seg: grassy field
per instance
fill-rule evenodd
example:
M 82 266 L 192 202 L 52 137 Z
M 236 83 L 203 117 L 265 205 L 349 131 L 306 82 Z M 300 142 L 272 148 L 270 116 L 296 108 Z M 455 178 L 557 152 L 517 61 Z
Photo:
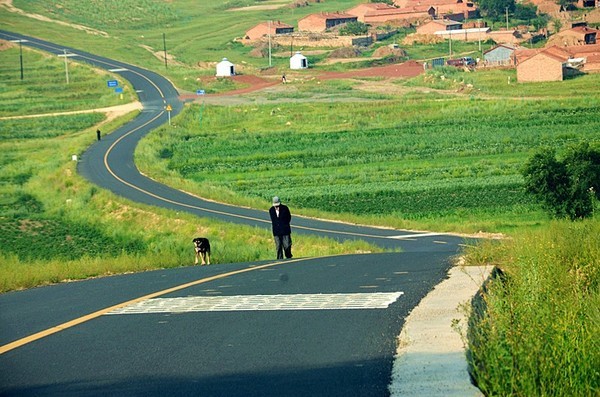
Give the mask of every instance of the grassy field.
M 440 80 L 437 71 L 402 84 L 415 91 L 427 87 L 436 92 L 429 98 L 424 96 L 417 100 L 389 96 L 386 101 L 310 103 L 281 100 L 275 105 L 204 106 L 199 124 L 200 105 L 189 106 L 177 121 L 176 128 L 164 128 L 151 135 L 140 145 L 136 159 L 144 172 L 199 193 L 250 205 L 262 205 L 276 192 L 295 208 L 302 208 L 308 214 L 400 227 L 465 232 L 508 232 L 516 228 L 547 223 L 547 217 L 523 190 L 522 165 L 535 150 L 542 147 L 562 148 L 585 141 L 600 144 L 600 98 L 583 87 L 600 84 L 600 76 L 593 75 L 561 83 L 535 86 L 527 97 L 521 85 L 506 86 L 506 72 L 457 73 L 447 69 L 446 79 Z M 471 85 L 468 92 L 456 96 L 456 88 Z M 343 89 L 351 97 L 356 89 L 350 86 Z M 512 89 L 516 97 L 506 98 Z
M 136 114 L 131 114 L 109 123 L 103 113 L 69 114 L 30 118 L 6 119 L 13 116 L 90 109 L 102 106 L 121 104 L 122 100 L 106 87 L 106 80 L 117 77 L 81 64 L 71 63 L 73 85 L 61 85 L 64 71 L 64 62 L 24 48 L 24 56 L 27 61 L 26 79 L 15 78 L 14 59 L 18 59 L 18 46 L 0 52 L 0 94 L 13 109 L 0 115 L 0 292 L 30 287 L 53 282 L 126 272 L 187 265 L 192 263 L 194 257 L 190 253 L 191 239 L 198 235 L 209 236 L 213 245 L 213 260 L 215 264 L 269 259 L 273 257 L 272 237 L 268 230 L 237 226 L 137 205 L 116 197 L 89 184 L 77 174 L 71 156 L 80 154 L 96 139 L 95 130 L 100 127 L 106 134 Z M 377 251 L 381 249 L 359 242 L 341 245 L 328 239 L 307 238 L 294 244 L 297 256 L 312 256 Z M 31 249 L 39 245 L 43 249 Z

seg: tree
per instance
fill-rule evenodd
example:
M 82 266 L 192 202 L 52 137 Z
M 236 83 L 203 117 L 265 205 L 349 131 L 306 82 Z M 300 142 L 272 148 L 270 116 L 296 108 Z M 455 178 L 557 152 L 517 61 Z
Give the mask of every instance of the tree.
M 526 190 L 540 200 L 545 208 L 554 216 L 558 218 L 568 218 L 572 220 L 585 218 L 593 215 L 595 200 L 600 199 L 600 151 L 590 148 L 589 144 L 585 143 L 569 149 L 563 161 L 556 160 L 555 150 L 544 149 L 537 153 L 526 163 L 523 172 Z
M 366 34 L 368 31 L 368 26 L 360 21 L 355 21 L 357 22 L 349 22 L 343 25 L 339 30 L 340 35 L 359 35 Z
M 495 20 L 501 20 L 505 14 L 507 9 L 512 13 L 515 9 L 515 0 L 479 0 L 478 4 L 481 11 L 487 16 Z

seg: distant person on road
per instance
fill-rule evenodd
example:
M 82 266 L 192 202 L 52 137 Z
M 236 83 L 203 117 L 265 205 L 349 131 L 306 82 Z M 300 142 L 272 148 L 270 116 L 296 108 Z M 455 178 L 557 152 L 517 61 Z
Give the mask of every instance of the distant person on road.
M 282 76 L 282 83 L 285 84 L 287 83 L 286 75 L 284 73 Z
M 269 210 L 270 217 L 272 222 L 272 229 L 276 247 L 277 259 L 283 259 L 285 253 L 286 258 L 292 258 L 292 254 L 291 250 L 292 246 L 291 233 L 291 228 L 290 224 L 291 220 L 291 214 L 289 208 L 285 205 L 281 204 L 279 197 L 275 196 L 272 201 L 273 205 Z
M 96 132 L 97 136 L 97 140 L 100 141 L 101 139 L 101 132 L 98 128 Z

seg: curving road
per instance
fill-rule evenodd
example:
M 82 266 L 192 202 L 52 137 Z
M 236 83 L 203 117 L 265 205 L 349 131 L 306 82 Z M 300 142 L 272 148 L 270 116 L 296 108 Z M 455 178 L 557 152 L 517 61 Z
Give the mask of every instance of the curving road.
M 294 216 L 294 235 L 309 233 L 339 239 L 362 239 L 387 248 L 401 248 L 402 253 L 295 259 L 290 261 L 194 267 L 121 276 L 0 295 L 0 394 L 5 395 L 96 395 L 100 394 L 123 395 L 290 396 L 386 396 L 396 339 L 406 316 L 431 289 L 444 278 L 450 265 L 449 258 L 459 253 L 463 238 L 444 234 L 414 232 L 345 224 Z M 270 224 L 266 210 L 242 208 L 206 201 L 150 180 L 139 173 L 132 159 L 135 146 L 144 135 L 169 120 L 164 106 L 171 105 L 171 118 L 183 109 L 176 90 L 164 77 L 137 67 L 26 36 L 0 31 L 0 39 L 25 40 L 23 44 L 57 54 L 71 53 L 78 59 L 117 73 L 132 83 L 144 108 L 135 120 L 93 144 L 82 156 L 77 170 L 92 182 L 134 201 L 242 224 L 268 228 Z

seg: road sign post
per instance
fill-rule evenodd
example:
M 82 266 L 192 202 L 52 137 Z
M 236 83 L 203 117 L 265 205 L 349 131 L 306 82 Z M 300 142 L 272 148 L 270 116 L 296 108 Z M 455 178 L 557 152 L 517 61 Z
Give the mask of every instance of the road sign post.
M 170 126 L 171 124 L 171 113 L 172 109 L 171 105 L 167 104 L 169 105 L 166 105 L 165 110 L 167 111 L 168 115 L 168 120 Z

